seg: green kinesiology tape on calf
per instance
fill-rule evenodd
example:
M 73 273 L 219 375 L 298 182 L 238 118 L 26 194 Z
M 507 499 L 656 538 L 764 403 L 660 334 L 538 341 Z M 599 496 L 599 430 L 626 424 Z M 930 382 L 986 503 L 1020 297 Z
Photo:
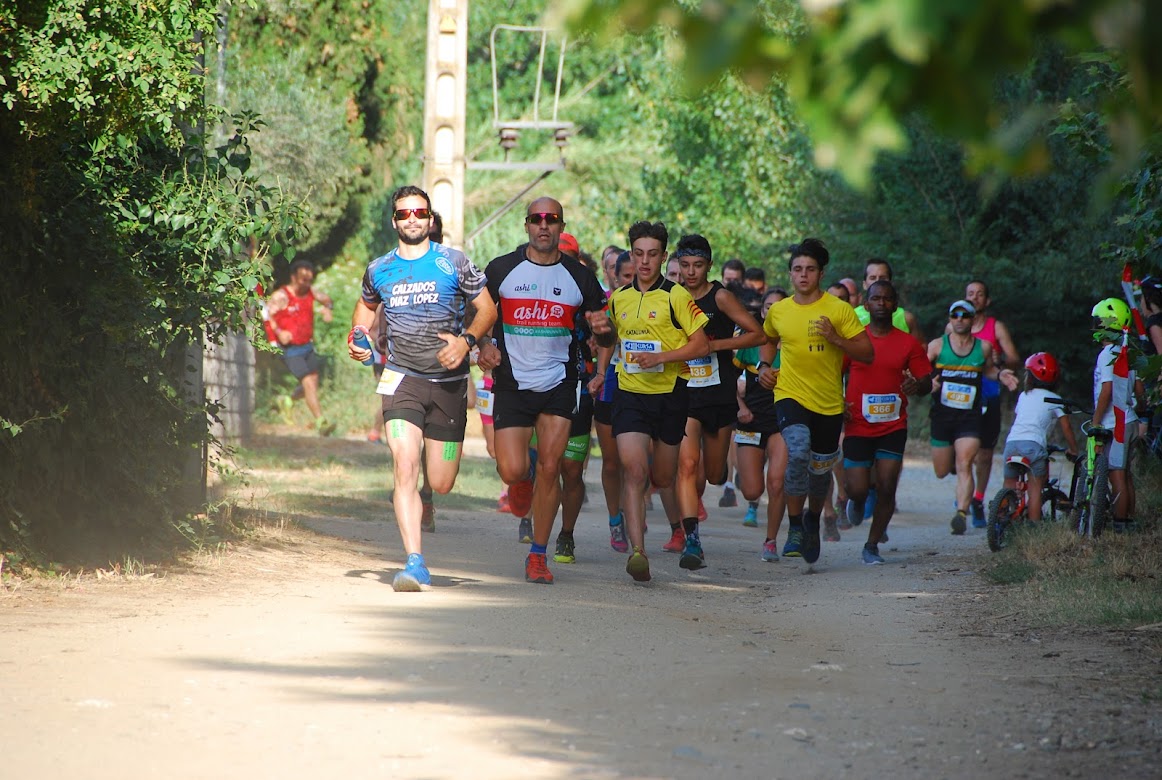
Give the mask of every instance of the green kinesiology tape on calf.
M 458 450 L 458 444 L 455 442 L 445 442 L 443 446 L 443 461 L 452 461 L 456 458 Z

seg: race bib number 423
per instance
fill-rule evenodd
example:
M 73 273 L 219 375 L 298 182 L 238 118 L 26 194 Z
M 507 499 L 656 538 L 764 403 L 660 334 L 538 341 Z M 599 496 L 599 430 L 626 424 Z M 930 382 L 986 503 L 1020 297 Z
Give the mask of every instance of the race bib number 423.
M 394 395 L 401 382 L 404 377 L 402 373 L 388 369 L 385 369 L 382 374 L 379 381 L 376 392 L 381 395 L 390 396 Z

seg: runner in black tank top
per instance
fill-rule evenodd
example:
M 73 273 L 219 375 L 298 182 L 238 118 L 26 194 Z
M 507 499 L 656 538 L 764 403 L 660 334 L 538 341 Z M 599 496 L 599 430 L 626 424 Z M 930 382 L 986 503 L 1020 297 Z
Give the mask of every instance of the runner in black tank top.
M 761 347 L 737 351 L 735 364 L 745 367 L 745 391 L 739 413 L 739 422 L 733 437 L 736 448 L 739 477 L 738 485 L 749 505 L 743 525 L 758 526 L 758 502 L 765 489 L 768 495 L 766 518 L 766 533 L 761 559 L 767 562 L 778 562 L 780 558 L 777 540 L 785 511 L 784 480 L 788 456 L 786 445 L 779 429 L 774 403 L 773 387 L 780 367 L 780 357 L 777 351 L 771 366 L 762 360 Z M 775 287 L 762 297 L 760 312 L 756 312 L 758 321 L 763 322 L 772 304 L 787 297 L 785 291 Z
M 737 411 L 735 384 L 738 377 L 738 371 L 733 362 L 733 349 L 728 348 L 714 350 L 709 356 L 688 362 L 692 374 L 687 385 L 689 393 L 690 416 L 699 419 L 711 434 L 724 425 L 733 425 Z M 733 337 L 737 324 L 719 308 L 716 297 L 720 291 L 735 298 L 718 280 L 711 281 L 709 291 L 694 301 L 708 317 L 710 321 L 704 330 L 709 338 L 717 344 Z M 725 421 L 718 420 L 712 410 L 716 407 L 728 417 Z
M 704 329 L 710 341 L 710 356 L 688 362 L 690 405 L 684 437 L 680 446 L 678 472 L 672 493 L 661 492 L 672 528 L 672 537 L 662 549 L 683 553 L 679 564 L 685 569 L 699 569 L 705 565 L 697 529 L 699 500 L 707 479 L 717 485 L 725 482 L 730 439 L 737 416 L 736 382 L 738 374 L 731 357 L 734 349 L 758 345 L 766 341 L 761 327 L 736 298 L 718 282 L 708 282 L 706 277 L 712 262 L 710 243 L 700 235 L 688 235 L 680 239 L 674 257 L 679 263 L 682 283 L 712 322 Z M 741 334 L 734 336 L 736 324 Z

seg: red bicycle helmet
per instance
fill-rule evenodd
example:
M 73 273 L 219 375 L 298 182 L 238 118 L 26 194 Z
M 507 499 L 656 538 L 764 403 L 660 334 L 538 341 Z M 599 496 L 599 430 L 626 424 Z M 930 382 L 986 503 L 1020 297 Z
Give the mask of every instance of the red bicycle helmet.
M 1054 384 L 1059 378 L 1060 374 L 1058 362 L 1050 353 L 1044 352 L 1033 353 L 1025 362 L 1024 366 L 1036 379 L 1047 384 Z

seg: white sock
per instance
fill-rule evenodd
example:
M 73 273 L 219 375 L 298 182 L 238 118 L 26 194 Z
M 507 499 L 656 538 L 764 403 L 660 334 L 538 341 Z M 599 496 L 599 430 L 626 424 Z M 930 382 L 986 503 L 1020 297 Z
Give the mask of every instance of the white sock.
M 728 480 L 723 485 L 723 490 L 734 490 L 735 488 L 733 482 Z

